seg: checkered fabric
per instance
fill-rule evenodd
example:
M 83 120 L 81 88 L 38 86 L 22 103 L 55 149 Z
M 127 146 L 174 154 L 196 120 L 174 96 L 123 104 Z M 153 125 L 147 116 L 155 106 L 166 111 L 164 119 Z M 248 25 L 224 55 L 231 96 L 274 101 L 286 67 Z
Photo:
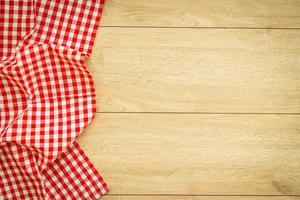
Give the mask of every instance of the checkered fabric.
M 0 57 L 0 61 L 11 56 L 14 52 L 14 50 L 20 40 L 34 27 L 35 21 L 34 8 L 34 4 L 33 0 L 0 0 Z
M 0 64 L 0 199 L 96 199 L 107 192 L 108 188 L 97 171 L 88 159 L 75 140 L 92 119 L 96 110 L 96 102 L 94 84 L 85 64 L 85 58 L 90 55 L 101 15 L 104 0 L 70 0 L 66 1 L 58 0 L 0 0 L 1 22 L 5 23 L 0 33 L 0 55 L 2 56 Z

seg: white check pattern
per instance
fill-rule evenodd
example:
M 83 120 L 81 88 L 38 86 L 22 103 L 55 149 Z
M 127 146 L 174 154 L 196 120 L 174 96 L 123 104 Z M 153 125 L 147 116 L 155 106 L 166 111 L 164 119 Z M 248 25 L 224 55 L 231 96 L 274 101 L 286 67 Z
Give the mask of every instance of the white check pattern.
M 10 25 L 6 26 L 1 38 L 2 59 L 0 66 L 0 167 L 0 198 L 9 199 L 19 198 L 42 199 L 96 199 L 108 191 L 106 184 L 80 148 L 75 140 L 93 118 L 96 110 L 96 101 L 94 84 L 85 64 L 85 58 L 90 54 L 98 26 L 104 2 L 103 0 L 89 0 L 85 1 L 71 0 L 65 1 L 57 0 L 15 1 L 13 7 L 11 1 L 4 0 L 1 4 L 10 10 L 1 10 L 1 14 Z M 20 29 L 8 28 L 17 26 L 28 28 L 8 46 L 4 35 L 13 34 Z
M 35 23 L 34 6 L 34 0 L 18 0 L 20 1 L 12 0 L 0 0 L 0 22 L 1 26 L 0 31 L 0 61 L 5 59 L 11 56 L 14 52 L 14 50 L 20 40 L 33 28 Z

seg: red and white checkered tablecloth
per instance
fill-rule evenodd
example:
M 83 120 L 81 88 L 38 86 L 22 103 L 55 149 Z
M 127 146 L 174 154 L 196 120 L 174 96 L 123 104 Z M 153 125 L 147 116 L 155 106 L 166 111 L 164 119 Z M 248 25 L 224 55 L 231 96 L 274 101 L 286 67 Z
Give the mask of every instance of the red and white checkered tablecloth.
M 104 0 L 0 0 L 0 154 L 0 199 L 40 199 L 97 199 L 109 190 L 104 181 L 75 140 L 93 118 L 96 110 L 95 90 L 92 78 L 85 64 L 85 58 L 90 55 L 101 16 Z

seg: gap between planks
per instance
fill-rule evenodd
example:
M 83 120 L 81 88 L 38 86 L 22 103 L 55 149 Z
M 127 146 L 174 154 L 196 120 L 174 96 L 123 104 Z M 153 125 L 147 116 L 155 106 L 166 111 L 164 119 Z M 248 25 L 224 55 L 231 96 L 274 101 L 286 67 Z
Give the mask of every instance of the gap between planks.
M 179 197 L 216 197 L 300 197 L 300 195 L 264 195 L 246 194 L 243 195 L 239 194 L 220 194 L 216 195 L 210 194 L 186 194 L 188 195 L 182 194 L 113 194 L 107 193 L 106 196 L 155 196 L 162 196 Z
M 163 200 L 174 200 L 178 199 L 183 200 L 238 200 L 242 199 L 247 200 L 300 200 L 299 196 L 233 196 L 183 196 L 179 196 L 167 195 L 163 196 L 149 195 L 110 195 L 108 194 L 103 197 L 100 199 L 107 200 L 105 199 L 114 200 L 152 200 L 153 198 Z
M 205 114 L 216 115 L 235 115 L 233 114 L 240 115 L 276 115 L 300 115 L 300 113 L 246 113 L 241 112 L 237 113 L 231 112 L 102 112 L 100 111 L 95 113 L 104 114 L 189 114 L 196 114 L 194 115 L 202 114 L 207 115 Z
M 201 27 L 183 26 L 175 26 L 171 27 L 163 26 L 103 26 L 101 25 L 97 27 L 100 28 L 143 28 L 148 29 L 146 28 L 169 29 L 231 29 L 235 30 L 233 29 L 251 30 L 255 29 L 262 30 L 300 30 L 300 28 L 292 27 L 293 28 L 281 27 L 222 27 L 218 26 L 214 27 Z

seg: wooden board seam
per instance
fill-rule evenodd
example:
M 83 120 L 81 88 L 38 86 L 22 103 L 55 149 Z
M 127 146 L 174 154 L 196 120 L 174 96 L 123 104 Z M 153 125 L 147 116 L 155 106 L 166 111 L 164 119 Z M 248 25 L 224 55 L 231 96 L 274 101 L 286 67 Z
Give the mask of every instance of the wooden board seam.
M 103 26 L 101 25 L 97 27 L 100 28 L 145 28 L 145 29 L 150 28 L 154 28 L 161 29 L 161 28 L 168 29 L 234 29 L 232 30 L 236 29 L 249 30 L 249 29 L 254 30 L 252 29 L 265 30 L 300 30 L 300 28 L 296 27 L 289 27 L 291 28 L 285 27 L 218 27 L 220 26 L 212 27 L 204 27 L 206 26 L 201 27 L 183 26 L 175 26 L 171 27 L 163 26 Z
M 182 194 L 112 194 L 108 193 L 107 196 L 163 196 L 188 197 L 194 197 L 192 196 L 199 197 L 300 197 L 300 194 L 298 195 L 262 195 L 247 194 L 243 195 L 237 194 L 227 194 L 229 195 L 223 194 L 214 195 L 206 194 L 200 194 L 202 195 L 196 194 L 190 194 L 186 195 Z
M 262 115 L 300 115 L 300 113 L 293 113 L 289 112 L 285 113 L 276 113 L 272 112 L 266 113 L 255 113 L 235 112 L 106 112 L 98 111 L 95 113 L 104 114 L 185 114 L 190 115 L 188 114 L 194 115 L 192 114 L 198 115 L 202 115 L 200 114 L 207 115 L 205 114 L 218 115 L 253 115 L 257 115 L 261 114 Z

